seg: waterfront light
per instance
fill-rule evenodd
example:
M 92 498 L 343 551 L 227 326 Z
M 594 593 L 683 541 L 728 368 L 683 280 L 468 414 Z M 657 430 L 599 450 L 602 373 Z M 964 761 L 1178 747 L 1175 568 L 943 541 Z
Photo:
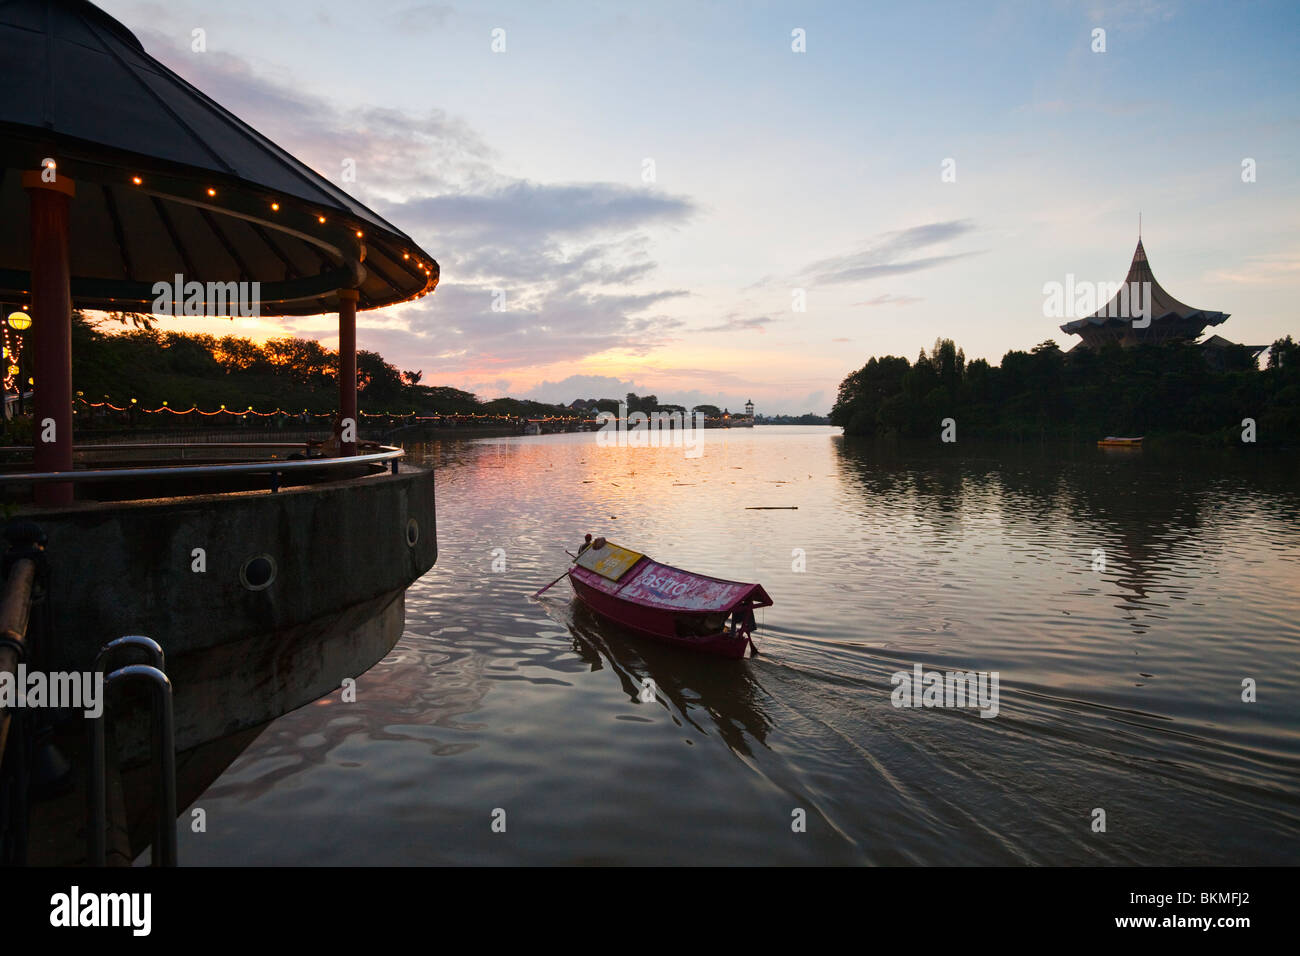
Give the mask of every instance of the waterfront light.
M 21 311 L 15 311 L 10 313 L 7 319 L 8 324 L 11 328 L 21 331 L 30 327 L 32 323 L 31 316 L 25 312 Z

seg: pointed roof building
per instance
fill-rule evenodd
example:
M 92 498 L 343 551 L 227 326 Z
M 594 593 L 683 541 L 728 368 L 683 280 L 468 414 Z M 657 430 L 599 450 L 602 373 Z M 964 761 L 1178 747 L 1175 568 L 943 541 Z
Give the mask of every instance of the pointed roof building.
M 1155 279 L 1140 237 L 1126 278 L 1109 302 L 1091 315 L 1067 323 L 1059 327 L 1066 333 L 1080 335 L 1084 347 L 1097 348 L 1114 341 L 1126 347 L 1141 344 L 1153 344 L 1179 340 L 1193 340 L 1200 336 L 1207 326 L 1217 326 L 1230 317 L 1228 313 L 1194 308 L 1174 298 Z

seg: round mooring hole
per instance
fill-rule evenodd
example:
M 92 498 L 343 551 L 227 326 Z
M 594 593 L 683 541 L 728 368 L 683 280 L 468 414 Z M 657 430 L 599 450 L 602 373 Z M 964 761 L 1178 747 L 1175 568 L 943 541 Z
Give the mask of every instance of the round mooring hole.
M 276 565 L 274 560 L 270 555 L 262 554 L 248 559 L 241 568 L 240 573 L 241 582 L 245 588 L 255 591 L 262 590 L 270 586 L 276 577 Z
M 420 531 L 418 521 L 413 518 L 408 520 L 406 527 L 406 539 L 408 546 L 413 547 L 418 542 Z

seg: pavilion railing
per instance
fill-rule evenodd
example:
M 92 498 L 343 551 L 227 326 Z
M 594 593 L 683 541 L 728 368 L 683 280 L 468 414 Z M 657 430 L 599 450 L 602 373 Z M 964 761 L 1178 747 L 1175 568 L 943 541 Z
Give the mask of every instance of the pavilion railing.
M 380 445 L 376 450 L 350 456 L 227 462 L 190 465 L 165 465 L 146 467 L 88 468 L 51 472 L 0 472 L 0 487 L 53 482 L 87 483 L 139 479 L 192 478 L 218 478 L 239 475 L 294 475 L 300 473 L 351 469 L 359 465 L 388 464 L 395 475 L 398 471 L 398 461 L 406 454 L 402 448 Z M 125 444 L 78 446 L 74 452 L 170 449 L 195 452 L 222 449 L 256 449 L 263 450 L 293 448 L 306 451 L 310 446 L 300 443 L 213 443 L 203 445 L 176 443 L 172 444 Z

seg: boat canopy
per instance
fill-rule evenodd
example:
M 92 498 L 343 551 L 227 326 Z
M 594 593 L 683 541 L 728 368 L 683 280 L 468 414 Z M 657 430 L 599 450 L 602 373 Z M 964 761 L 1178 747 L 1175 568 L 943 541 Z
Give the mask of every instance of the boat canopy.
M 591 547 L 580 553 L 575 562 L 578 566 L 594 572 L 612 581 L 617 581 L 645 555 L 606 542 L 601 548 Z
M 727 613 L 742 605 L 769 607 L 774 603 L 760 585 L 731 581 L 697 574 L 656 562 L 639 553 L 607 543 L 603 548 L 584 551 L 577 559 L 572 573 L 586 584 L 622 600 L 658 609 L 693 614 Z

